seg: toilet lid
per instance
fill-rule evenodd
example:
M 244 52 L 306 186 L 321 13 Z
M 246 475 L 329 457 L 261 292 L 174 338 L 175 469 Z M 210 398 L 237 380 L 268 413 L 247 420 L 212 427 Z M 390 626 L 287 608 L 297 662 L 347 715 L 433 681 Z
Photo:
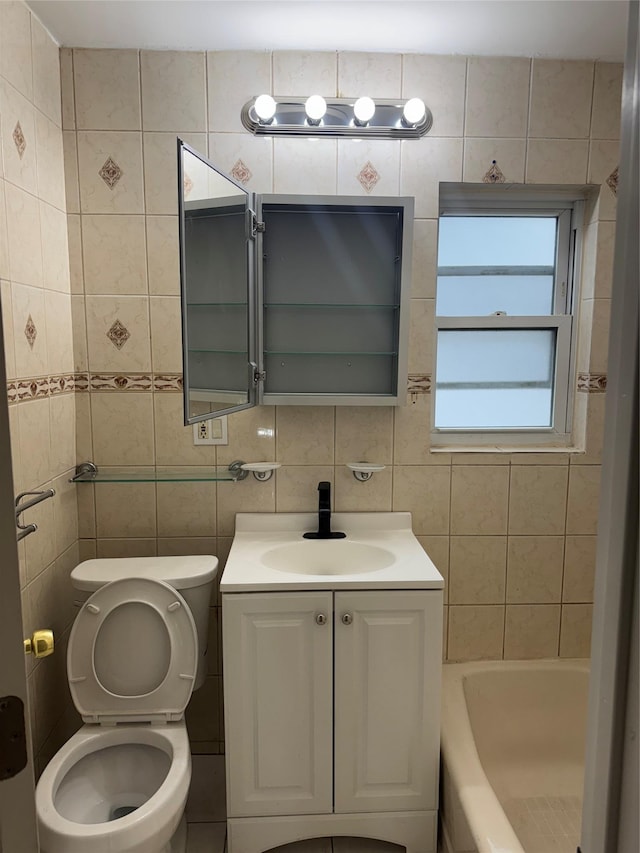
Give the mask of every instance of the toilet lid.
M 174 588 L 162 581 L 145 578 L 128 578 L 114 581 L 100 588 L 85 602 L 75 620 L 69 639 L 67 667 L 70 690 L 75 705 L 85 721 L 106 723 L 181 720 L 192 691 L 197 667 L 197 637 L 194 619 L 186 602 Z

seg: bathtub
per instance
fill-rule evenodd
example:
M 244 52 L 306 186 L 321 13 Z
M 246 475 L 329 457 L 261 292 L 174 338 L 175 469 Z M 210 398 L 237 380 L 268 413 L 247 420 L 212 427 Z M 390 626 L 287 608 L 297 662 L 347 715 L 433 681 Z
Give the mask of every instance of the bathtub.
M 441 810 L 441 841 L 443 853 L 574 853 L 578 844 L 581 815 L 589 667 L 587 661 L 550 660 L 546 661 L 505 661 L 450 664 L 443 666 Z

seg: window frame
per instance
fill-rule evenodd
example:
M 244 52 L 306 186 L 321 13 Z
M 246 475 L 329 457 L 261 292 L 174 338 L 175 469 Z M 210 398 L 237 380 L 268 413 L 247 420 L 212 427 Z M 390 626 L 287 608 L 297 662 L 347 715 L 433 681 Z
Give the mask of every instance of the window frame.
M 577 332 L 576 314 L 584 207 L 584 194 L 578 190 L 526 188 L 513 191 L 512 185 L 496 187 L 466 187 L 443 185 L 441 189 L 439 220 L 449 216 L 466 217 L 551 216 L 558 219 L 558 234 L 554 264 L 553 313 L 541 316 L 504 315 L 474 316 L 439 316 L 435 310 L 434 374 L 431 411 L 431 445 L 434 450 L 477 449 L 568 449 L 572 440 Z M 440 330 L 509 330 L 524 329 L 539 330 L 556 329 L 555 359 L 553 373 L 552 423 L 550 427 L 507 427 L 503 428 L 435 427 L 437 391 L 437 344 Z M 441 268 L 436 268 L 436 289 Z M 451 271 L 459 268 L 447 267 Z

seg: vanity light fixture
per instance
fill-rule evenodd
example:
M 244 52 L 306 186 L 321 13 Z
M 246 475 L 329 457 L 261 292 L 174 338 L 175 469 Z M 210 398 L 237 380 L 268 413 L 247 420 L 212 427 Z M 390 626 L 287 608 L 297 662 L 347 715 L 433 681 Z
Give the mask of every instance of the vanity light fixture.
M 241 109 L 241 119 L 244 127 L 255 135 L 312 136 L 400 139 L 405 138 L 419 138 L 429 131 L 433 123 L 432 113 L 420 98 L 402 99 L 373 99 L 369 97 L 329 99 L 316 94 L 306 98 L 273 97 L 263 94 L 251 99 Z

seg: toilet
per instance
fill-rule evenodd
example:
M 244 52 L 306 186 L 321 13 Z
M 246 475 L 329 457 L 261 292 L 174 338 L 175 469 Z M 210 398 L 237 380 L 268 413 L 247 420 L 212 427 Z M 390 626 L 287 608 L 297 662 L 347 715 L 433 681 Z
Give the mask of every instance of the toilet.
M 205 680 L 209 602 L 219 560 L 211 556 L 85 560 L 70 575 L 78 594 L 78 612 L 70 633 L 67 658 L 67 673 L 72 698 L 85 724 L 66 742 L 47 765 L 36 787 L 36 811 L 42 853 L 186 853 L 186 827 L 184 809 L 191 779 L 191 757 L 184 712 L 192 693 Z

